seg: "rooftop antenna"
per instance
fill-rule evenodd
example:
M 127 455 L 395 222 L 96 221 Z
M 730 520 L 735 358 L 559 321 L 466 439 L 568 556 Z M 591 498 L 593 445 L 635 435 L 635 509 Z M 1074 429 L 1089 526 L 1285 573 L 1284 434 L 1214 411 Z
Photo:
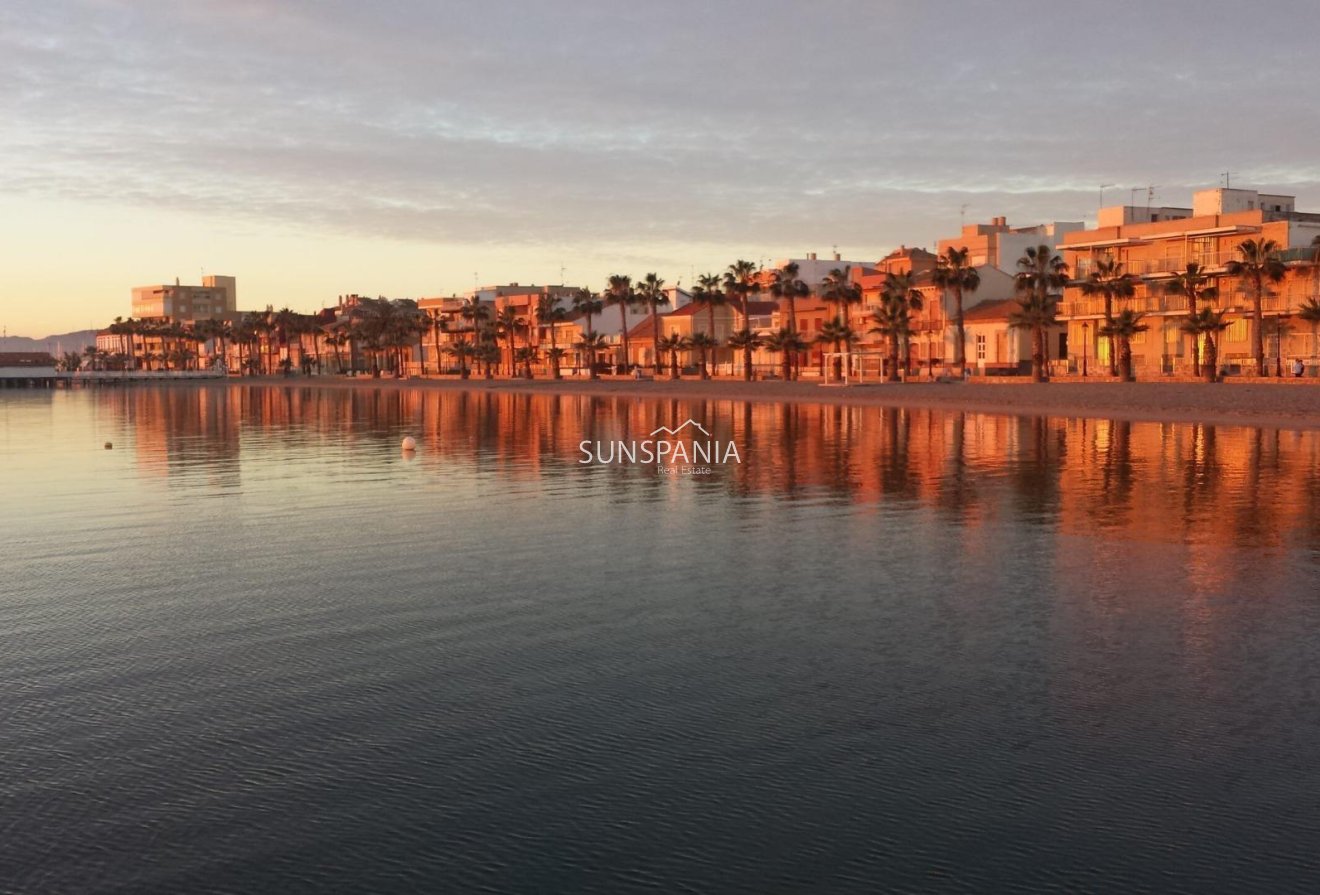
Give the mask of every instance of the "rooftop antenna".
M 1104 193 L 1105 189 L 1116 185 L 1112 183 L 1103 183 L 1099 185 L 1099 207 L 1104 207 Z
M 965 225 L 965 215 L 966 211 L 969 206 L 966 202 L 960 205 L 960 227 Z
M 564 285 L 565 281 L 565 273 L 566 269 L 561 260 L 560 271 L 560 286 Z
M 1157 185 L 1149 185 L 1147 188 L 1147 199 L 1146 208 L 1148 212 L 1152 204 Z
M 1130 194 L 1129 205 L 1135 208 L 1135 197 L 1137 193 L 1142 188 L 1130 188 Z
M 1221 174 L 1224 184 L 1224 189 L 1231 189 L 1231 177 L 1233 172 L 1229 171 L 1226 171 Z

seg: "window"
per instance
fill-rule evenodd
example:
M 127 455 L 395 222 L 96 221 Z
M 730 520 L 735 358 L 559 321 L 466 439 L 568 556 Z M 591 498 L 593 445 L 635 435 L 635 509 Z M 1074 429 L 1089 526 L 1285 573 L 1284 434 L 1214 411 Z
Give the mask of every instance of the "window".
M 1248 335 L 1248 330 L 1247 326 L 1248 322 L 1246 318 L 1239 318 L 1231 322 L 1224 334 L 1224 341 L 1241 342 L 1247 341 Z
M 979 361 L 984 361 L 986 358 L 986 336 L 982 335 L 975 336 L 976 358 Z

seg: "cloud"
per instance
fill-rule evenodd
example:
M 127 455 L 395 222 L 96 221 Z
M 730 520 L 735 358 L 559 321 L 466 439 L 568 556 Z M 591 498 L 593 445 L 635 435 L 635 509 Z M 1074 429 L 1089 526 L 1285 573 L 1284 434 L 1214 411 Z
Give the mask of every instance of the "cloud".
M 1320 121 L 1301 112 L 1318 67 L 1305 30 L 1278 25 L 1309 13 L 1306 4 L 1270 3 L 1270 15 L 1245 17 L 1228 3 L 1115 4 L 1102 15 L 1030 3 L 727 3 L 329 2 L 105 0 L 56 5 L 18 0 L 0 12 L 0 108 L 11 125 L 0 139 L 0 188 L 27 195 L 132 204 L 288 224 L 316 231 L 453 244 L 559 246 L 663 260 L 654 245 L 759 246 L 767 253 L 827 241 L 859 247 L 928 242 L 953 230 L 961 203 L 977 218 L 1008 212 L 1017 220 L 1079 217 L 1092 211 L 1097 183 L 1161 186 L 1159 200 L 1174 202 L 1231 168 L 1239 182 L 1291 189 L 1320 204 L 1320 176 L 1309 149 L 1320 137 Z

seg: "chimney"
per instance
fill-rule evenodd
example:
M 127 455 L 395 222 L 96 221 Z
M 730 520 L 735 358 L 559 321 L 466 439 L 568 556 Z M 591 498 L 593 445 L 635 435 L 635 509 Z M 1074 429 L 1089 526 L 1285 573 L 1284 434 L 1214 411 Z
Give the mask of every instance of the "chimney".
M 841 254 L 836 251 L 833 256 L 833 260 L 837 262 L 841 260 Z
M 808 260 L 813 261 L 817 260 L 817 253 L 813 252 L 809 252 L 807 256 Z

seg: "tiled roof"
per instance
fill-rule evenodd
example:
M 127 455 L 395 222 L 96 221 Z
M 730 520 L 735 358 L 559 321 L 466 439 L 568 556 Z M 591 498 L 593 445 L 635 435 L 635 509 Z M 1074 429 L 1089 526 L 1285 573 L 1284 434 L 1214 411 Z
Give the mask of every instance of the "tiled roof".
M 978 303 L 964 312 L 964 322 L 986 322 L 1007 321 L 1011 312 L 1019 307 L 1017 300 L 1011 299 L 989 300 Z

